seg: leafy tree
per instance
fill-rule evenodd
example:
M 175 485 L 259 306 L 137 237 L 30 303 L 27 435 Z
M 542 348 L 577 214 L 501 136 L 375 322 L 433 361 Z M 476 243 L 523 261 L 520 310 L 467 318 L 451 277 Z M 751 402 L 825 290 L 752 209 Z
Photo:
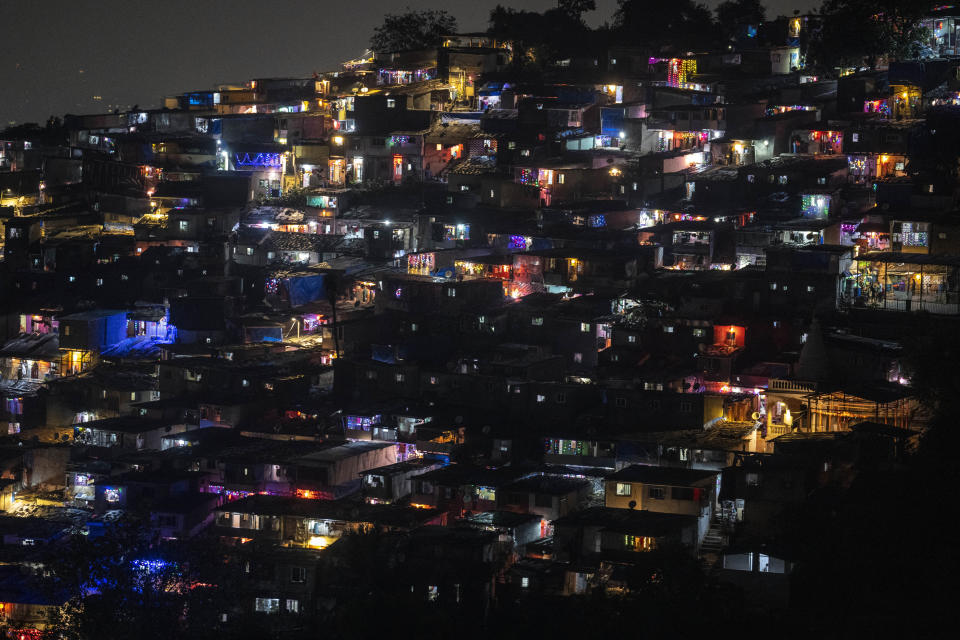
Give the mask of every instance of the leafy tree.
M 232 610 L 238 600 L 235 589 L 241 584 L 238 563 L 225 562 L 225 555 L 213 539 L 203 538 L 160 546 L 147 536 L 141 520 L 130 517 L 111 525 L 105 535 L 92 539 L 77 535 L 62 545 L 51 546 L 42 562 L 47 573 L 40 587 L 67 600 L 65 604 L 52 613 L 48 636 L 62 640 L 84 640 L 107 637 L 118 639 L 144 640 L 176 637 L 183 638 L 199 638 L 220 627 L 220 614 Z
M 671 48 L 683 51 L 708 48 L 715 42 L 717 34 L 712 12 L 704 5 L 691 0 L 675 0 L 668 2 L 657 0 L 618 0 L 619 7 L 614 16 L 616 26 L 620 33 L 621 40 L 631 43 L 648 44 L 658 48 Z
M 433 9 L 415 10 L 408 8 L 402 14 L 387 14 L 382 25 L 376 28 L 370 42 L 371 50 L 378 52 L 396 52 L 420 49 L 436 46 L 443 35 L 457 32 L 457 20 L 446 11 Z
M 823 20 L 823 26 L 816 41 L 811 44 L 811 55 L 817 64 L 826 67 L 859 66 L 865 64 L 873 69 L 881 56 L 887 56 L 895 60 L 914 57 L 919 54 L 926 31 L 920 24 L 920 20 L 935 4 L 930 0 L 825 0 L 820 10 Z
M 716 7 L 717 23 L 725 39 L 729 40 L 735 37 L 739 28 L 743 25 L 760 25 L 766 20 L 765 9 L 759 0 L 727 0 Z
M 582 20 L 579 13 L 579 6 L 587 6 L 591 3 L 579 2 L 577 7 L 551 9 L 541 13 L 513 9 L 498 5 L 491 11 L 488 32 L 502 39 L 511 41 L 513 46 L 513 66 L 517 69 L 530 66 L 542 68 L 559 58 L 567 57 L 575 52 L 584 52 L 589 45 L 592 33 Z
M 558 9 L 569 16 L 581 20 L 584 13 L 596 10 L 596 5 L 595 0 L 558 0 Z

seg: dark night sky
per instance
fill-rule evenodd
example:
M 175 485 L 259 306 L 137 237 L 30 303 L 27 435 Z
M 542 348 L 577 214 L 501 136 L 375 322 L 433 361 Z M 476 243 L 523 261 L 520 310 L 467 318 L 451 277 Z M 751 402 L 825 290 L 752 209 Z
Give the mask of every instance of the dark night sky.
M 43 121 L 51 114 L 102 112 L 115 105 L 158 106 L 161 96 L 206 88 L 218 82 L 238 82 L 259 76 L 308 76 L 312 71 L 333 70 L 338 62 L 361 54 L 373 29 L 388 11 L 398 12 L 404 7 L 445 7 L 457 17 L 461 31 L 483 30 L 496 0 L 350 0 L 336 3 L 325 0 L 164 0 L 148 3 L 141 0 L 0 0 L 0 126 L 12 121 Z M 767 0 L 768 17 L 818 5 L 818 0 Z M 591 25 L 610 20 L 617 0 L 597 0 L 598 10 L 586 16 Z M 500 0 L 501 4 L 538 10 L 552 6 L 556 0 Z M 707 0 L 714 7 L 720 0 Z

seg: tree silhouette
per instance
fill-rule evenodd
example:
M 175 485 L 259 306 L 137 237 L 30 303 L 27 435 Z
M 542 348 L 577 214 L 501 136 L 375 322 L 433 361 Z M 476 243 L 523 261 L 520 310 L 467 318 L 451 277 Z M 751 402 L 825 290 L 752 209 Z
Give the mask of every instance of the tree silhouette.
M 443 35 L 457 33 L 457 20 L 446 11 L 433 9 L 414 10 L 407 7 L 405 12 L 400 14 L 387 14 L 382 24 L 375 29 L 370 41 L 370 47 L 373 51 L 382 53 L 415 50 L 436 46 Z

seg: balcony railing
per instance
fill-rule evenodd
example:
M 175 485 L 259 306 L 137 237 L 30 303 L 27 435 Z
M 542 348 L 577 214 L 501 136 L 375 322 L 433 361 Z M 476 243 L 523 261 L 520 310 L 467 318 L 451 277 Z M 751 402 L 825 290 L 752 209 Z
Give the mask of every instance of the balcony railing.
M 936 296 L 938 300 L 929 301 L 920 299 L 919 297 L 911 299 L 897 299 L 890 295 L 878 298 L 873 298 L 845 296 L 841 300 L 844 306 L 849 308 L 872 309 L 906 312 L 916 312 L 925 311 L 933 314 L 944 315 L 960 315 L 960 299 L 956 298 L 955 293 L 942 296 Z
M 770 378 L 767 390 L 772 391 L 797 392 L 804 393 L 812 393 L 816 391 L 816 384 L 811 382 L 807 382 L 791 380 Z
M 768 440 L 787 434 L 791 432 L 792 428 L 784 425 L 771 425 L 767 427 L 767 432 L 766 439 Z

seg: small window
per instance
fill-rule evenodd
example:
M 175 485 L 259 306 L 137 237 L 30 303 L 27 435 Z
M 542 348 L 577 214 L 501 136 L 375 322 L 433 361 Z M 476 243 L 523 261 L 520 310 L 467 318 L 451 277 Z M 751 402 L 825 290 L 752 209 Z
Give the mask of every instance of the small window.
M 302 583 L 306 582 L 306 567 L 291 567 L 291 582 L 296 583 Z
M 637 336 L 635 335 L 628 335 L 628 339 L 627 337 L 628 343 L 632 344 L 637 342 Z
M 250 383 L 248 379 L 243 379 L 242 382 L 242 386 L 245 387 L 249 387 L 250 385 Z
M 788 183 L 788 176 L 784 175 L 780 175 L 778 179 L 779 184 L 784 185 Z
M 558 392 L 556 396 L 556 400 L 558 404 L 565 404 L 566 402 L 566 396 L 564 392 Z
M 292 613 L 296 614 L 299 613 L 299 599 L 286 599 L 286 610 L 288 613 Z
M 626 398 L 621 397 L 617 397 L 615 400 L 615 406 L 619 407 L 620 408 L 624 408 L 628 405 L 627 404 Z
M 589 323 L 581 323 L 580 326 L 580 331 L 585 333 L 589 333 L 591 330 L 591 324 Z
M 616 496 L 632 496 L 632 485 L 629 483 L 616 483 Z
M 558 175 L 558 184 L 564 184 L 565 182 L 565 174 L 561 174 L 563 173 L 559 174 Z
M 188 231 L 189 227 L 189 221 L 185 220 L 180 220 L 179 223 L 179 230 L 182 231 Z
M 582 363 L 582 361 L 583 357 L 581 352 L 575 352 L 573 355 L 573 361 L 576 363 Z
M 447 290 L 447 296 L 453 298 L 451 297 L 456 297 L 456 292 L 457 294 L 456 288 L 452 287 L 448 287 Z
M 663 327 L 663 332 L 666 333 L 674 333 L 674 328 L 672 325 L 668 325 Z
M 773 282 L 769 285 L 770 290 L 774 291 L 778 289 L 777 283 Z
M 392 98 L 387 98 L 386 103 L 387 108 L 395 108 L 396 106 L 396 100 Z
M 435 376 L 431 376 L 429 379 L 429 384 L 432 385 L 437 385 L 438 383 L 438 378 Z
M 531 319 L 531 325 L 534 326 L 542 326 L 543 324 L 543 317 L 534 317 L 532 318 Z
M 679 409 L 681 413 L 690 413 L 692 410 L 692 405 L 691 401 L 681 401 Z
M 671 498 L 674 500 L 693 501 L 694 497 L 694 489 L 690 487 L 671 487 Z
M 748 183 L 754 183 L 755 181 L 755 175 L 753 174 L 748 174 L 746 177 Z
M 255 610 L 258 612 L 270 614 L 275 614 L 279 612 L 279 598 L 256 598 L 255 603 Z
M 537 394 L 536 397 L 536 402 L 539 403 L 544 403 L 546 400 L 546 396 L 542 394 Z
M 752 487 L 758 487 L 760 483 L 759 473 L 747 473 L 745 478 L 747 486 Z
M 701 338 L 705 336 L 705 329 L 701 328 L 693 328 L 692 330 L 692 334 L 694 337 Z
M 652 499 L 662 500 L 666 498 L 666 488 L 661 486 L 652 486 L 648 488 L 648 497 Z
M 859 142 L 860 138 L 860 134 L 855 132 L 851 136 L 852 142 Z
M 246 250 L 246 255 L 251 256 L 255 255 L 254 254 L 254 248 L 252 247 L 247 247 Z
M 809 285 L 806 287 L 806 291 L 809 293 L 813 293 L 815 292 L 815 288 L 813 285 Z
M 401 373 L 397 373 L 396 375 L 395 373 L 395 381 L 399 383 L 401 383 L 405 381 L 405 374 Z

